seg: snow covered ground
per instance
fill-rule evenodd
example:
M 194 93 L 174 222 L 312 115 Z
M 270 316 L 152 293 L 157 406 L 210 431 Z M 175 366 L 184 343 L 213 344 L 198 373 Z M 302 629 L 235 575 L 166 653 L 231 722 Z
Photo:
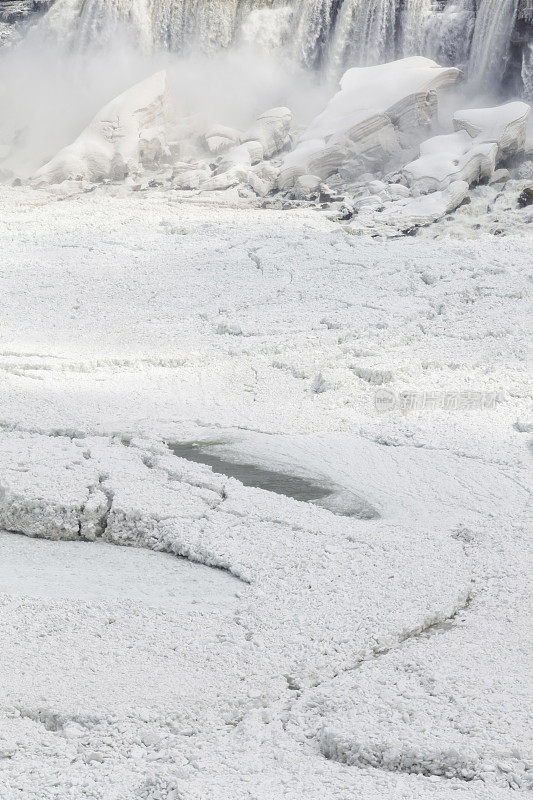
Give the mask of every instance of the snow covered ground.
M 241 800 L 384 798 L 502 800 L 530 788 L 533 762 L 528 736 L 530 502 L 528 449 L 533 425 L 527 343 L 532 236 L 525 219 L 510 233 L 516 211 L 498 210 L 503 237 L 461 222 L 446 221 L 430 235 L 383 240 L 358 235 L 314 209 L 271 210 L 183 200 L 173 191 L 127 192 L 112 186 L 71 194 L 52 189 L 0 188 L 0 289 L 2 299 L 0 357 L 0 783 L 2 800 Z M 327 508 L 252 486 L 174 454 L 168 445 L 197 443 L 228 462 L 245 463 L 331 488 L 338 501 Z M 347 503 L 361 512 L 344 517 Z

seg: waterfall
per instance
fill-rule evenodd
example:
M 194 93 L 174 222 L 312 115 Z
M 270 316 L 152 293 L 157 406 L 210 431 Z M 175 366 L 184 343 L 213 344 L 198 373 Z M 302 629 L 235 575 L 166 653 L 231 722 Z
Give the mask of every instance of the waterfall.
M 116 30 L 127 30 L 141 50 L 166 49 L 181 53 L 193 50 L 209 53 L 241 41 L 266 49 L 282 48 L 304 67 L 322 69 L 335 81 L 347 67 L 372 64 L 410 55 L 427 55 L 442 63 L 466 67 L 471 81 L 496 90 L 501 84 L 511 51 L 510 42 L 516 24 L 520 28 L 520 50 L 513 53 L 513 68 L 519 85 L 531 94 L 531 47 L 527 35 L 533 25 L 533 17 L 525 0 L 40 0 L 51 7 L 39 23 L 60 41 L 77 49 L 113 43 Z
M 405 0 L 405 4 L 401 16 L 401 46 L 402 54 L 406 56 L 411 56 L 424 54 L 427 49 L 427 41 L 431 19 L 434 12 L 434 7 L 433 0 Z
M 90 44 L 100 44 L 111 39 L 115 31 L 121 27 L 132 34 L 142 49 L 162 48 L 182 52 L 195 47 L 208 53 L 220 48 L 228 47 L 234 42 L 237 31 L 245 18 L 255 10 L 284 6 L 277 0 L 57 0 L 46 16 L 46 25 L 65 41 L 70 41 L 80 47 L 85 47 Z
M 470 55 L 469 68 L 470 77 L 478 84 L 492 88 L 499 84 L 506 67 L 511 35 L 515 22 L 518 4 L 518 0 L 481 0 L 477 14 Z
M 301 7 L 295 21 L 293 36 L 293 50 L 297 60 L 309 67 L 314 67 L 323 61 L 326 48 L 328 44 L 333 23 L 342 0 L 308 0 L 308 2 L 301 3 Z
M 533 99 L 533 42 L 529 42 L 524 50 L 522 63 L 521 74 L 524 90 L 525 98 L 531 102 Z
M 112 38 L 114 32 L 120 27 L 127 31 L 134 37 L 140 49 L 147 51 L 151 49 L 153 39 L 150 0 L 77 0 L 56 0 L 51 9 L 43 19 L 43 27 L 45 31 L 54 34 L 60 42 L 69 44 L 81 50 L 95 43 L 104 44 Z
M 429 24 L 428 41 L 429 54 L 440 63 L 452 64 L 462 68 L 468 63 L 472 38 L 476 16 L 476 0 L 449 0 L 446 5 L 436 9 Z
M 329 48 L 329 70 L 338 74 L 347 62 L 352 66 L 374 64 L 385 60 L 394 53 L 394 46 L 398 0 L 344 0 L 338 13 Z

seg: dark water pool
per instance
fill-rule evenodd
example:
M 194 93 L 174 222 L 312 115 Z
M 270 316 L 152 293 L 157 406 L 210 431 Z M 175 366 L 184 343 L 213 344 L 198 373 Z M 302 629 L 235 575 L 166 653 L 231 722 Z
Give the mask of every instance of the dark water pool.
M 214 446 L 220 446 L 224 442 L 190 442 L 188 443 L 168 443 L 169 448 L 176 456 L 194 462 L 210 466 L 214 472 L 239 480 L 243 485 L 269 491 L 295 499 L 299 501 L 312 503 L 328 509 L 341 516 L 352 516 L 364 519 L 373 519 L 379 516 L 375 509 L 368 503 L 350 492 L 343 491 L 332 485 L 326 485 L 293 475 L 263 468 L 253 464 L 229 460 L 212 452 Z

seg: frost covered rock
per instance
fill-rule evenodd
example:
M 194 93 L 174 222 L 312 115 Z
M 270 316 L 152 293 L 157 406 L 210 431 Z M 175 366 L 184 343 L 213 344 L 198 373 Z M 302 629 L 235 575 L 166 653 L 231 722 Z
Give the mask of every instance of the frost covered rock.
M 399 231 L 405 231 L 430 224 L 440 219 L 453 211 L 464 201 L 468 194 L 469 187 L 467 181 L 455 181 L 442 191 L 438 191 L 412 198 L 402 198 L 386 203 L 380 202 L 378 197 L 371 195 L 353 204 L 358 207 L 359 213 L 348 229 L 354 232 L 364 232 L 371 228 L 378 232 L 386 235 Z M 379 213 L 375 212 L 380 207 Z
M 243 166 L 236 166 L 221 173 L 213 176 L 202 182 L 199 187 L 201 191 L 218 191 L 225 190 L 240 184 L 244 184 L 248 182 L 249 169 Z
M 270 158 L 285 147 L 289 143 L 290 139 L 289 133 L 292 120 L 292 114 L 289 108 L 283 107 L 271 109 L 263 113 L 251 127 L 242 135 L 241 140 L 243 142 L 257 141 L 261 143 L 263 150 L 264 158 Z
M 508 169 L 503 168 L 501 169 L 496 169 L 489 181 L 490 185 L 498 183 L 504 183 L 512 178 L 511 177 Z
M 311 193 L 318 189 L 321 183 L 321 179 L 314 175 L 301 175 L 295 182 L 292 193 L 295 198 L 299 198 L 301 199 L 309 197 Z
M 405 227 L 424 225 L 437 220 L 456 209 L 467 197 L 469 187 L 467 181 L 454 181 L 444 190 L 432 193 L 415 198 L 397 202 L 386 209 L 384 213 L 384 221 Z
M 240 142 L 241 133 L 237 130 L 232 128 L 220 125 L 214 125 L 209 129 L 205 135 L 206 145 L 211 153 L 216 154 L 223 152 L 232 147 Z
M 453 120 L 455 130 L 465 130 L 479 142 L 495 142 L 498 146 L 500 154 L 509 154 L 523 149 L 525 144 L 527 122 L 531 109 L 528 104 L 521 102 L 512 102 L 498 107 L 477 109 L 460 110 L 455 113 Z
M 420 157 L 405 166 L 403 172 L 409 184 L 417 191 L 423 193 L 442 190 L 454 181 L 464 180 L 471 184 L 484 179 L 491 180 L 499 159 L 525 147 L 526 126 L 530 108 L 526 103 L 516 102 L 493 108 L 458 111 L 454 116 L 455 133 L 434 137 L 422 143 L 420 147 Z
M 227 153 L 223 157 L 218 168 L 218 173 L 234 167 L 250 167 L 261 162 L 264 154 L 263 148 L 260 142 L 256 140 L 250 140 L 238 146 L 234 147 Z
M 315 174 L 323 179 L 338 171 L 349 162 L 353 162 L 354 171 L 366 172 L 368 164 L 398 150 L 402 142 L 402 135 L 411 134 L 419 128 L 428 125 L 434 117 L 437 106 L 435 92 L 442 87 L 459 81 L 463 73 L 453 68 L 443 68 L 430 59 L 416 57 L 371 67 L 349 69 L 341 79 L 340 88 L 320 115 L 308 126 L 296 148 L 284 158 L 280 176 L 280 188 L 292 186 L 299 175 Z
M 404 173 L 409 183 L 417 192 L 425 193 L 443 190 L 454 181 L 465 181 L 469 184 L 491 177 L 495 169 L 498 152 L 498 145 L 492 142 L 485 142 L 472 139 L 467 131 L 461 130 L 455 133 L 431 138 L 421 144 L 419 158 L 404 166 Z
M 387 191 L 392 199 L 397 199 L 409 197 L 410 193 L 409 188 L 399 183 L 396 183 L 387 185 Z
M 60 151 L 57 155 L 34 174 L 33 182 L 38 185 L 59 183 L 65 180 L 79 179 L 95 181 L 107 178 L 121 180 L 128 175 L 141 173 L 145 169 L 153 166 L 169 155 L 167 144 L 167 132 L 169 113 L 169 102 L 166 73 L 162 71 L 129 89 L 103 108 L 74 142 Z

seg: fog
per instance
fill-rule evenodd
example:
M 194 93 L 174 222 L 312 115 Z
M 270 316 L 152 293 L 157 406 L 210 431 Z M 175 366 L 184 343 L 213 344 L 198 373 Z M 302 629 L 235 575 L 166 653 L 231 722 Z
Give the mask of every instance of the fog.
M 79 134 L 100 108 L 127 88 L 161 69 L 166 69 L 173 102 L 180 116 L 201 115 L 207 124 L 215 122 L 243 129 L 250 125 L 258 114 L 271 107 L 286 105 L 293 111 L 296 126 L 306 124 L 323 106 L 332 89 L 320 76 L 298 65 L 283 48 L 271 49 L 272 43 L 261 28 L 247 29 L 232 48 L 207 55 L 199 52 L 183 56 L 166 52 L 147 53 L 128 32 L 114 24 L 111 48 L 108 44 L 111 36 L 102 36 L 102 45 L 76 49 L 52 36 L 39 25 L 35 26 L 17 46 L 0 52 L 0 172 L 7 176 L 27 177 Z

